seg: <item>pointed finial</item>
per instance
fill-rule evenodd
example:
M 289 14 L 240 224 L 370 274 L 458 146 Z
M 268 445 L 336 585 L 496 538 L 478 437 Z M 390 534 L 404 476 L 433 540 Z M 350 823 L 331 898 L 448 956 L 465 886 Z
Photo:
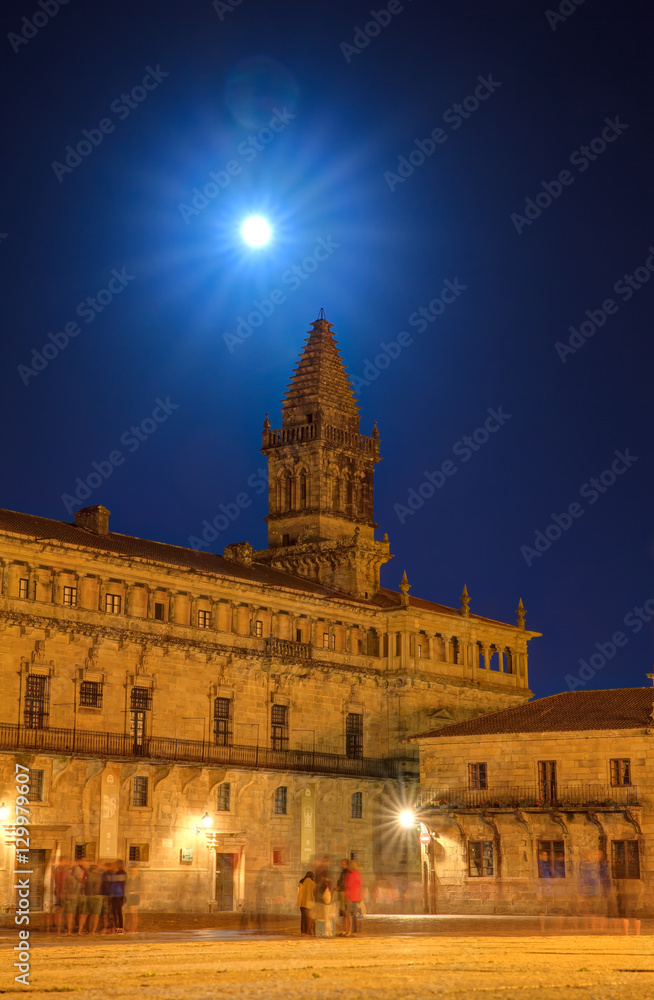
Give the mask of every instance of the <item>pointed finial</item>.
M 375 439 L 379 438 L 379 433 L 376 420 L 374 423 L 372 431 L 372 435 L 373 439 Z
M 266 430 L 270 429 L 271 425 L 269 418 L 269 414 L 267 412 L 263 423 L 263 429 Z
M 462 616 L 467 617 L 469 616 L 469 612 L 470 598 L 467 590 L 467 586 L 464 584 L 463 590 L 461 596 L 461 605 L 460 612 Z
M 384 533 L 383 538 L 383 542 L 388 545 L 389 539 L 388 533 Z
M 525 627 L 525 622 L 526 612 L 521 598 L 520 598 L 518 607 L 516 611 L 517 617 L 517 626 L 522 629 L 526 628 Z
M 317 318 L 317 321 L 322 320 L 326 320 L 326 316 L 325 313 L 324 308 L 321 307 Z
M 401 600 L 401 604 L 405 607 L 409 607 L 409 591 L 411 586 L 408 581 L 406 571 L 404 571 L 402 579 L 399 588 L 402 595 Z

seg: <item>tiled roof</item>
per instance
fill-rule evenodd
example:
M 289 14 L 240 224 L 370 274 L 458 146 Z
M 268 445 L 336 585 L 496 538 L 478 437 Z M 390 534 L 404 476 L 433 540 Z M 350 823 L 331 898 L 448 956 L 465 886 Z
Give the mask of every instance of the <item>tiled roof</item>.
M 651 718 L 654 708 L 654 687 L 638 688 L 620 688 L 606 690 L 565 692 L 532 701 L 519 706 L 492 713 L 464 722 L 450 724 L 440 728 L 418 734 L 411 739 L 462 737 L 477 737 L 487 735 L 599 730 L 640 729 L 653 725 Z
M 100 535 L 72 524 L 42 517 L 0 509 L 0 530 L 40 540 L 52 540 L 128 558 L 137 558 L 245 581 L 301 591 L 307 594 L 329 598 L 341 598 L 357 603 L 371 604 L 296 576 L 257 564 L 245 566 L 215 554 L 110 532 L 106 535 Z

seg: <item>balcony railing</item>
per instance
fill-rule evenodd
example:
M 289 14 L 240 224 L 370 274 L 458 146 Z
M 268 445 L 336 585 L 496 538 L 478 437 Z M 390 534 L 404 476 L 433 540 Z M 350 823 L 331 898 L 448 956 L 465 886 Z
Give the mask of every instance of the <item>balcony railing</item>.
M 307 424 L 298 425 L 276 429 L 264 429 L 262 450 L 279 447 L 289 444 L 295 444 L 316 439 L 325 439 L 337 445 L 352 448 L 371 456 L 379 456 L 379 442 L 377 438 L 368 437 L 357 432 L 318 422 Z
M 393 779 L 402 775 L 409 761 L 404 758 L 350 758 L 338 754 L 294 749 L 274 750 L 263 747 L 239 745 L 221 746 L 208 742 L 162 737 L 147 737 L 138 743 L 128 735 L 113 733 L 64 729 L 31 729 L 16 725 L 0 724 L 0 750 L 28 751 L 132 761 L 137 758 L 146 761 L 192 763 L 258 769 L 307 772 Z
M 575 784 L 558 786 L 552 793 L 546 794 L 536 786 L 524 787 L 499 787 L 494 789 L 474 790 L 458 788 L 422 789 L 417 805 L 424 810 L 476 810 L 553 809 L 562 810 L 621 808 L 639 805 L 637 786 L 612 786 L 604 784 Z
M 311 644 L 307 643 L 298 642 L 272 637 L 265 639 L 265 651 L 266 655 L 277 655 L 284 656 L 296 659 L 310 659 L 312 654 Z

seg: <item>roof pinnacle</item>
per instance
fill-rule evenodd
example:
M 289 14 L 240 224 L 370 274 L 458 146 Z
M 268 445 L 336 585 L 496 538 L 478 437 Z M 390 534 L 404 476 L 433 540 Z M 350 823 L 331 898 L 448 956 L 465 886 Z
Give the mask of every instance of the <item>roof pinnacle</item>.
M 518 608 L 516 609 L 517 619 L 517 626 L 522 629 L 525 629 L 525 622 L 526 612 L 521 598 L 520 597 Z
M 463 590 L 461 596 L 461 607 L 460 612 L 463 617 L 468 617 L 470 612 L 469 613 L 470 598 L 467 590 L 467 586 L 464 584 Z

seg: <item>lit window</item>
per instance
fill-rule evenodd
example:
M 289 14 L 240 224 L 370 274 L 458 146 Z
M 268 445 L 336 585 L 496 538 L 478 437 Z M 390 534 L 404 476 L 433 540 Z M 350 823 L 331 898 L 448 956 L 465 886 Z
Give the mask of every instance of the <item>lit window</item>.
M 417 656 L 418 658 L 422 658 L 422 648 L 423 650 L 422 644 L 418 644 L 417 649 Z
M 131 862 L 145 862 L 149 861 L 149 844 L 130 844 L 128 848 L 128 860 Z
M 256 637 L 263 637 L 263 620 L 256 620 L 255 625 L 255 633 Z
M 468 875 L 471 877 L 485 877 L 494 875 L 494 846 L 492 841 L 468 841 Z
M 107 594 L 105 600 L 105 609 L 107 613 L 116 614 L 120 614 L 121 610 L 121 598 L 119 595 L 111 594 Z
M 217 811 L 223 811 L 230 812 L 231 794 L 231 784 L 228 782 L 223 782 L 218 786 L 217 807 Z
M 28 599 L 28 579 L 19 579 L 19 598 Z
M 80 683 L 79 702 L 80 707 L 102 708 L 102 703 L 103 685 L 101 682 L 89 681 L 84 681 Z
M 136 807 L 147 807 L 148 803 L 148 778 L 144 776 L 133 777 L 132 800 L 132 805 Z
M 328 647 L 329 649 L 329 633 L 324 631 L 323 636 L 323 648 L 327 649 Z
M 202 610 L 198 610 L 198 627 L 203 628 L 209 628 L 211 624 L 211 615 L 210 611 Z
M 624 840 L 622 841 L 612 841 L 612 870 L 613 878 L 618 879 L 640 879 L 639 850 L 638 840 Z
M 64 586 L 63 591 L 63 606 L 76 607 L 77 605 L 77 587 Z
M 278 815 L 287 815 L 287 786 L 280 786 L 275 790 L 274 799 L 274 813 Z
M 631 772 L 630 759 L 613 759 L 610 761 L 611 777 L 611 782 L 612 786 L 629 786 L 632 784 L 631 777 Z
M 363 801 L 362 792 L 357 792 L 352 794 L 351 799 L 351 818 L 356 819 L 362 818 Z

